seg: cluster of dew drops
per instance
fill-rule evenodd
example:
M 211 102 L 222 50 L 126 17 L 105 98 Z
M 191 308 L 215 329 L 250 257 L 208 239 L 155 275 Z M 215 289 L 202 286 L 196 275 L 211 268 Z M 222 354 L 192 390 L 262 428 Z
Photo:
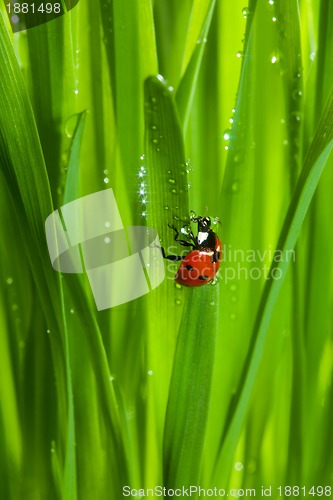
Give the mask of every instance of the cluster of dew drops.
M 139 184 L 138 191 L 140 206 L 141 211 L 140 214 L 143 219 L 147 219 L 148 192 L 147 173 L 145 163 L 145 157 L 143 153 L 140 157 L 140 164 L 138 174 L 138 180 Z
M 138 192 L 140 208 L 140 214 L 142 218 L 147 219 L 148 215 L 147 208 L 149 203 L 148 198 L 149 190 L 147 174 L 147 171 L 145 163 L 145 157 L 143 153 L 140 157 L 140 163 L 138 173 Z M 177 184 L 176 180 L 172 174 L 172 170 L 168 170 L 167 175 L 167 182 L 170 187 L 170 194 L 178 194 Z M 188 159 L 183 166 L 184 168 L 183 173 L 189 174 L 192 170 L 191 161 L 192 160 Z M 191 189 L 191 183 L 187 183 L 187 190 Z M 169 211 L 169 206 L 165 204 L 164 209 Z M 177 216 L 173 217 L 178 220 Z
M 16 301 L 17 296 L 15 288 L 15 284 L 14 280 L 12 276 L 8 276 L 6 279 L 6 285 L 8 286 L 11 305 L 11 309 L 13 316 L 13 320 L 15 324 L 16 327 L 19 327 L 21 325 L 20 310 L 18 303 Z M 22 349 L 25 347 L 25 341 L 21 339 L 18 343 L 19 348 Z
M 292 97 L 295 102 L 295 107 L 297 108 L 297 103 L 302 99 L 303 95 L 301 86 L 302 68 L 299 68 L 295 74 L 294 79 L 294 89 L 292 93 Z M 229 148 L 229 142 L 232 137 L 232 125 L 233 127 L 235 109 L 232 109 L 232 115 L 229 120 L 230 126 L 223 132 L 224 148 L 227 152 Z M 279 68 L 281 62 L 282 56 L 279 50 L 275 50 L 270 54 L 269 62 L 273 65 Z M 300 125 L 302 118 L 301 114 L 298 110 L 294 110 L 291 114 L 289 123 L 292 127 L 296 127 Z M 243 19 L 248 19 L 251 14 L 249 7 L 244 7 L 242 10 Z M 283 19 L 278 19 L 275 14 L 271 16 L 271 21 L 277 25 L 283 25 Z M 271 12 L 277 0 L 267 0 L 267 7 Z M 242 59 L 244 56 L 244 50 L 239 50 L 236 54 L 237 58 Z M 316 56 L 316 51 L 311 51 L 309 55 L 310 60 L 313 62 Z M 235 183 L 232 188 L 234 192 L 238 191 L 237 183 Z M 287 119 L 281 118 L 281 124 L 284 125 L 287 123 Z M 288 140 L 284 138 L 283 143 L 284 147 L 288 145 Z M 280 31 L 280 36 L 284 36 L 283 28 Z M 281 67 L 279 70 L 281 76 L 283 74 L 283 70 Z M 235 159 L 235 163 L 238 158 L 236 154 Z

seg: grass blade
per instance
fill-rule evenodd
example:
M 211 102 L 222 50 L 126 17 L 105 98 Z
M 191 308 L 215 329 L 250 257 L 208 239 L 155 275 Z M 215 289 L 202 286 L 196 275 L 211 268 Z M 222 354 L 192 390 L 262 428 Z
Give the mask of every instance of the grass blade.
M 272 262 L 269 276 L 274 276 L 275 270 L 281 270 L 280 279 L 269 279 L 264 288 L 255 323 L 251 343 L 243 371 L 240 387 L 235 405 L 234 410 L 218 462 L 217 471 L 223 471 L 223 479 L 226 480 L 229 472 L 224 466 L 227 457 L 233 455 L 242 428 L 258 370 L 261 362 L 263 350 L 272 314 L 288 268 L 289 262 L 286 257 L 288 251 L 294 248 L 307 212 L 324 168 L 329 157 L 333 146 L 332 134 L 333 130 L 333 91 L 332 91 L 304 165 L 301 175 L 296 187 L 280 236 L 276 252 L 283 256 L 282 260 Z
M 203 451 L 210 395 L 210 390 L 213 368 L 218 317 L 216 303 L 218 296 L 218 286 L 209 285 L 198 289 L 189 289 L 180 327 L 174 360 L 165 425 L 164 442 L 164 478 L 166 486 L 172 488 L 200 484 L 200 469 Z

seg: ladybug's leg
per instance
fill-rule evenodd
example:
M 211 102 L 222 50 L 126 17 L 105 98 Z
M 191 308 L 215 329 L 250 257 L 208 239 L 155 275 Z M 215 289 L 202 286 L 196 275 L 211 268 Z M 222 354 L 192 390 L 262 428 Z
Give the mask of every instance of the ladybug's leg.
M 164 248 L 156 245 L 153 245 L 152 248 L 159 248 L 161 251 L 163 259 L 164 258 L 173 261 L 179 261 L 184 259 L 186 257 L 184 256 L 170 255 L 166 255 Z
M 179 237 L 179 233 L 176 227 L 172 225 L 168 224 L 169 227 L 175 232 L 174 239 L 176 242 L 183 246 L 191 247 L 195 247 L 196 245 L 194 236 L 192 232 L 190 232 L 190 236 L 194 243 L 191 243 L 185 240 L 178 239 Z

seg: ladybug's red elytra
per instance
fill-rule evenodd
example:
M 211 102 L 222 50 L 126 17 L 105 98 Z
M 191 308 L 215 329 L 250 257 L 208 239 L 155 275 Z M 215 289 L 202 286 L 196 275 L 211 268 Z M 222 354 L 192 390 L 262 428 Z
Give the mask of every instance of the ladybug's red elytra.
M 216 233 L 211 228 L 211 221 L 210 217 L 192 217 L 190 221 L 197 222 L 198 226 L 198 233 L 195 237 L 191 229 L 187 236 L 189 241 L 179 239 L 179 232 L 175 226 L 169 225 L 175 232 L 174 240 L 181 245 L 187 247 L 192 247 L 192 250 L 187 255 L 183 256 L 172 255 L 166 256 L 163 247 L 162 252 L 164 258 L 174 261 L 182 261 L 178 270 L 175 276 L 175 281 L 179 284 L 184 286 L 193 287 L 201 286 L 210 282 L 219 270 L 222 253 L 222 245 L 220 240 Z

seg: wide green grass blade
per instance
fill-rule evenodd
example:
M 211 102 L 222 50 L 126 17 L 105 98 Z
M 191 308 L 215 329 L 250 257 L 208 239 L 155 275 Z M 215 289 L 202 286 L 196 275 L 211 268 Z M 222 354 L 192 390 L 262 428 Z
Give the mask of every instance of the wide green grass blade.
M 187 168 L 185 160 L 184 144 L 173 92 L 161 76 L 155 76 L 147 79 L 145 83 L 145 157 L 139 182 L 144 184 L 147 202 L 143 209 L 147 217 L 147 225 L 157 229 L 161 242 L 167 252 L 176 254 L 179 250 L 173 239 L 174 232 L 167 225 L 176 225 L 179 229 L 189 217 Z M 146 410 L 147 454 L 156 457 L 156 466 L 153 472 L 148 464 L 147 477 L 151 477 L 162 478 L 162 465 L 161 456 L 163 429 L 172 361 L 172 355 L 165 357 L 164 352 L 174 353 L 175 337 L 178 329 L 183 303 L 183 291 L 175 287 L 173 280 L 176 266 L 171 262 L 166 268 L 166 280 L 147 299 L 148 310 L 147 319 L 147 366 L 153 375 L 149 384 L 148 402 Z M 150 314 L 150 311 L 158 311 L 158 315 Z
M 164 439 L 164 482 L 167 487 L 173 488 L 200 484 L 200 475 L 209 405 L 211 381 L 213 369 L 218 319 L 218 286 L 209 285 L 198 289 L 189 289 L 187 295 L 179 331 L 173 366 L 166 417 Z
M 223 479 L 227 479 L 229 471 L 224 465 L 227 457 L 234 453 L 244 421 L 260 364 L 262 360 L 262 355 L 273 311 L 289 265 L 288 254 L 294 248 L 307 212 L 319 181 L 333 146 L 332 134 L 333 130 L 333 91 L 329 99 L 310 149 L 287 214 L 280 236 L 275 254 L 283 257 L 272 261 L 270 275 L 280 269 L 280 279 L 269 279 L 264 289 L 258 311 L 250 347 L 244 367 L 243 373 L 234 411 L 222 448 L 217 468 L 220 474 L 223 470 Z

